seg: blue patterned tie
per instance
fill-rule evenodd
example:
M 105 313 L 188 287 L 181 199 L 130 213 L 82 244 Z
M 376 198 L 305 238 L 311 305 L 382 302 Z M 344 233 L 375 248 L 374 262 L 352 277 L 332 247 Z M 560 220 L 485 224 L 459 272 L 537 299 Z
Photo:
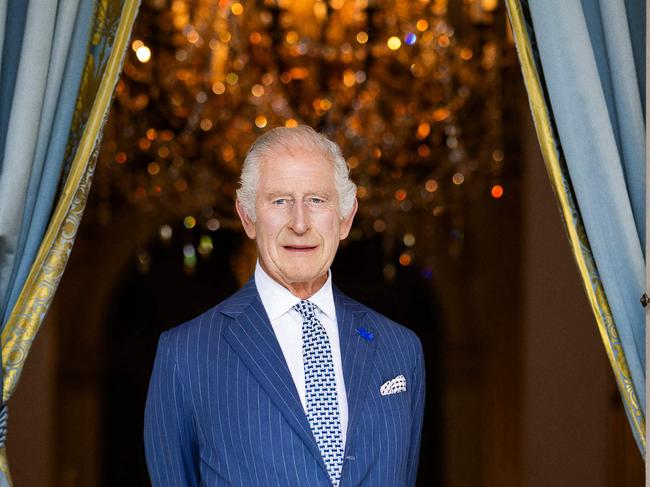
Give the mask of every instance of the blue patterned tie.
M 303 300 L 293 307 L 303 318 L 302 336 L 303 344 L 303 355 L 307 417 L 333 485 L 337 487 L 340 481 L 344 450 L 340 426 L 340 420 L 336 385 L 333 360 L 329 339 L 324 327 L 315 315 L 316 306 L 309 301 Z

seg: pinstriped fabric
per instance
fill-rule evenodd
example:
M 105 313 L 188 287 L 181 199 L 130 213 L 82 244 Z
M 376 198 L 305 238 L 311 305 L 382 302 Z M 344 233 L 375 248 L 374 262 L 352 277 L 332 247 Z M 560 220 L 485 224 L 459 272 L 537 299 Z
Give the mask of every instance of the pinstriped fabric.
M 252 280 L 244 288 L 227 300 L 191 321 L 164 333 L 160 339 L 145 411 L 145 448 L 153 486 L 327 486 L 331 484 L 287 366 Z M 358 303 L 334 289 L 342 359 L 349 407 L 348 432 L 340 486 L 414 486 L 418 459 L 424 395 L 424 372 L 420 342 L 413 333 Z M 379 390 L 382 384 L 401 374 L 407 379 L 407 392 L 383 396 Z M 371 331 L 375 339 L 365 340 L 356 330 L 359 326 Z

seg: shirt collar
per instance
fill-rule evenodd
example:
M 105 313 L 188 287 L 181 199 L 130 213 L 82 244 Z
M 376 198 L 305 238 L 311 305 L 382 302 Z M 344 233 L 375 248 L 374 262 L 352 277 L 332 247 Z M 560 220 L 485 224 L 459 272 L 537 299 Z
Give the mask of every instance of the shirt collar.
M 300 302 L 301 298 L 294 295 L 287 289 L 269 276 L 261 266 L 258 259 L 256 266 L 254 275 L 255 283 L 263 305 L 271 321 L 283 315 L 292 309 L 294 305 Z M 332 277 L 331 270 L 329 270 L 327 279 L 324 285 L 313 295 L 308 300 L 318 307 L 321 311 L 331 319 L 335 321 L 336 317 L 332 286 Z

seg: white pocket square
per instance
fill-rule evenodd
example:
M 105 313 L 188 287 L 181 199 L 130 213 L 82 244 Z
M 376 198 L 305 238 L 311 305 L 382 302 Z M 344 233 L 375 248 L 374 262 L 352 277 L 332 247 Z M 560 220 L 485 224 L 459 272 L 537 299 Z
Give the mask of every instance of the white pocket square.
M 382 396 L 404 392 L 406 391 L 406 380 L 404 376 L 400 374 L 394 378 L 384 383 L 380 388 L 380 392 Z

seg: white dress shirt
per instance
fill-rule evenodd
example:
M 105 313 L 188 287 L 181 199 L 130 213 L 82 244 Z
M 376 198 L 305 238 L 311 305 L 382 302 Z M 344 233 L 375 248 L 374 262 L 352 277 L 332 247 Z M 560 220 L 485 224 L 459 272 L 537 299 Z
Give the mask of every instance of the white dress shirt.
M 305 385 L 302 346 L 302 331 L 303 319 L 297 311 L 291 308 L 302 300 L 270 277 L 257 261 L 254 277 L 256 286 L 262 302 L 279 343 L 300 398 L 303 407 L 306 413 Z M 345 447 L 348 419 L 348 406 L 343 373 L 338 329 L 332 289 L 331 272 L 329 272 L 327 282 L 312 296 L 308 300 L 317 306 L 316 316 L 322 324 L 329 338 L 332 354 L 339 408 L 342 438 Z

